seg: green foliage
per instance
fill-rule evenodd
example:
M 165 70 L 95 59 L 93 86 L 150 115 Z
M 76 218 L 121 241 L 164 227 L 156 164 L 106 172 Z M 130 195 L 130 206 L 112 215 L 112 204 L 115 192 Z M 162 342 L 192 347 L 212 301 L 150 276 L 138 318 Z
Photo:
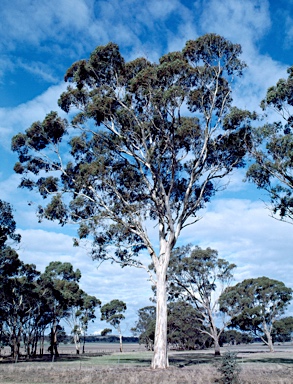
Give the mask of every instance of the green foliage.
M 117 259 L 124 265 L 133 263 L 132 256 L 136 256 L 142 248 L 150 248 L 141 223 L 147 218 L 164 224 L 167 238 L 170 217 L 177 218 L 173 224 L 183 227 L 191 217 L 196 220 L 196 212 L 208 202 L 217 189 L 217 181 L 236 167 L 243 166 L 250 129 L 249 120 L 255 118 L 253 114 L 231 107 L 232 101 L 230 83 L 235 75 L 241 75 L 245 65 L 238 57 L 241 53 L 241 47 L 215 34 L 210 34 L 187 42 L 182 52 L 172 52 L 163 56 L 158 64 L 149 62 L 142 57 L 126 63 L 116 44 L 111 43 L 95 48 L 88 60 L 77 61 L 66 71 L 65 80 L 70 84 L 59 100 L 60 107 L 67 112 L 74 110 L 75 115 L 70 123 L 59 117 L 56 112 L 50 112 L 43 121 L 34 123 L 26 131 L 15 136 L 12 141 L 12 149 L 20 156 L 14 170 L 23 175 L 21 186 L 39 191 L 43 198 L 51 198 L 45 207 L 39 207 L 39 217 L 56 220 L 62 224 L 73 220 L 81 225 L 79 236 L 84 237 L 94 233 L 95 257 L 108 258 L 104 248 L 115 243 Z M 77 131 L 71 138 L 67 148 L 64 140 L 70 127 Z M 182 116 L 181 109 L 186 104 L 195 117 Z M 71 158 L 68 162 L 62 161 L 64 151 L 70 152 Z M 65 204 L 63 197 L 68 193 L 70 204 Z M 56 156 L 49 159 L 49 148 Z M 43 173 L 39 179 L 29 176 Z M 202 180 L 201 174 L 207 175 L 206 180 Z M 85 128 L 88 121 L 91 129 Z M 44 178 L 43 170 L 49 175 Z
M 62 225 L 71 221 L 79 225 L 78 236 L 82 239 L 89 237 L 92 241 L 92 255 L 94 259 L 116 261 L 123 267 L 129 265 L 147 268 L 139 257 L 142 250 L 147 250 L 157 270 L 158 304 L 164 309 L 158 312 L 159 317 L 156 341 L 161 338 L 159 353 L 166 353 L 166 307 L 164 282 L 171 251 L 175 246 L 182 229 L 198 220 L 198 211 L 208 203 L 221 186 L 218 182 L 235 169 L 245 165 L 245 155 L 250 143 L 250 121 L 256 117 L 251 112 L 232 109 L 232 83 L 235 77 L 241 76 L 245 65 L 240 59 L 241 47 L 218 35 L 212 33 L 187 42 L 182 51 L 168 53 L 160 58 L 159 63 L 152 63 L 141 57 L 127 63 L 122 56 L 117 45 L 113 43 L 97 47 L 88 58 L 73 63 L 66 73 L 65 79 L 69 84 L 67 90 L 60 96 L 59 106 L 69 114 L 70 122 L 62 119 L 53 111 L 41 122 L 33 123 L 24 133 L 20 133 L 12 139 L 12 148 L 18 155 L 19 160 L 14 170 L 22 175 L 21 187 L 37 191 L 44 199 L 44 205 L 38 208 L 39 217 L 57 221 Z M 151 226 L 158 229 L 158 238 L 161 248 L 152 243 L 147 229 Z
M 106 328 L 101 331 L 101 336 L 106 336 L 111 333 L 112 333 L 112 329 L 108 328 Z
M 253 341 L 253 337 L 251 336 L 246 332 L 240 332 L 236 330 L 232 329 L 227 329 L 222 332 L 220 338 L 220 343 L 221 345 L 226 344 L 232 345 L 247 344 L 251 343 Z
M 148 306 L 138 310 L 138 319 L 135 325 L 131 330 L 135 336 L 139 336 L 139 343 L 144 344 L 147 350 L 151 351 L 153 350 L 155 334 L 156 306 Z
M 264 342 L 273 350 L 271 336 L 274 324 L 277 318 L 283 314 L 292 297 L 292 289 L 285 286 L 282 282 L 265 277 L 260 277 L 255 279 L 247 279 L 240 283 L 232 287 L 228 287 L 220 297 L 220 306 L 222 311 L 227 313 L 231 318 L 231 326 L 238 328 L 243 331 L 249 331 L 256 335 L 261 337 Z
M 189 304 L 183 301 L 177 301 L 175 302 L 168 303 L 167 340 L 170 348 L 181 350 L 186 350 L 203 349 L 210 346 L 212 342 L 211 338 L 200 331 L 204 328 L 200 320 L 203 316 L 193 307 Z M 134 328 L 131 329 L 134 335 L 138 335 L 140 344 L 144 344 L 147 350 L 153 350 L 155 333 L 156 308 L 153 306 L 148 306 L 138 310 L 138 320 Z
M 121 321 L 125 319 L 125 316 L 122 314 L 126 311 L 127 307 L 126 304 L 122 301 L 115 299 L 108 303 L 103 305 L 101 308 L 101 320 L 104 321 L 104 320 L 117 329 L 121 327 L 120 326 Z
M 216 366 L 218 370 L 221 374 L 221 383 L 226 384 L 238 384 L 240 383 L 239 378 L 239 376 L 241 369 L 238 362 L 237 361 L 237 355 L 235 352 L 227 351 L 220 360 L 216 362 Z
M 196 310 L 192 305 L 183 301 L 172 302 L 168 304 L 168 326 L 167 339 L 170 346 L 177 349 L 186 350 L 203 349 L 212 346 L 212 340 L 208 334 L 208 329 L 203 324 L 203 317 L 200 311 Z
M 208 335 L 214 340 L 215 352 L 216 355 L 220 354 L 219 345 L 219 338 L 224 329 L 227 324 L 225 321 L 220 329 L 216 326 L 216 317 L 218 313 L 218 298 L 221 293 L 230 283 L 233 277 L 232 272 L 236 265 L 218 257 L 218 252 L 209 248 L 204 250 L 199 247 L 192 248 L 189 244 L 188 246 L 176 248 L 172 254 L 168 271 L 169 297 L 173 300 L 179 299 L 184 300 L 194 305 L 197 310 L 194 314 L 194 320 L 199 330 L 203 333 Z M 217 298 L 215 294 L 217 288 L 220 292 Z
M 274 324 L 272 333 L 272 337 L 274 342 L 288 342 L 292 340 L 293 328 L 293 316 L 288 316 L 290 317 L 284 317 L 275 321 Z
M 248 170 L 247 175 L 248 180 L 254 182 L 258 187 L 267 191 L 270 197 L 272 206 L 271 209 L 274 216 L 282 220 L 291 222 L 293 218 L 293 180 L 292 176 L 293 162 L 293 135 L 292 131 L 293 125 L 293 117 L 291 111 L 293 104 L 293 72 L 292 67 L 288 69 L 288 78 L 279 80 L 276 85 L 269 88 L 267 92 L 266 98 L 262 101 L 261 105 L 264 110 L 269 110 L 271 109 L 280 115 L 282 121 L 277 121 L 254 129 L 253 134 L 253 144 L 251 151 L 254 161 Z
M 21 237 L 20 235 L 15 233 L 16 228 L 16 224 L 14 219 L 13 217 L 12 208 L 10 204 L 2 200 L 0 200 L 0 250 L 4 249 L 3 248 L 8 246 L 7 242 L 10 238 L 13 242 L 20 242 Z

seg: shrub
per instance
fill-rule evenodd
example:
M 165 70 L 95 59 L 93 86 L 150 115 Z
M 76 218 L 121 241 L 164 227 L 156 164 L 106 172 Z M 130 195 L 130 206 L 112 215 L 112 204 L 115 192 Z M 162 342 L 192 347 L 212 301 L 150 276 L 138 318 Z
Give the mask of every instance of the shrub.
M 226 384 L 238 384 L 240 383 L 239 378 L 240 370 L 241 370 L 239 365 L 237 361 L 237 355 L 235 352 L 227 351 L 220 360 L 217 360 L 216 366 L 218 371 L 221 373 L 221 383 Z

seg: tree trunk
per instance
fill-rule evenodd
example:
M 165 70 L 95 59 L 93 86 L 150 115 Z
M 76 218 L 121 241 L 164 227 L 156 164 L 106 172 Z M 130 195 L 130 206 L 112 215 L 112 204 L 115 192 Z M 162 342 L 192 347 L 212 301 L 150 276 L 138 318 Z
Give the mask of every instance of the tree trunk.
M 84 332 L 83 339 L 83 343 L 82 352 L 84 355 L 85 351 L 85 334 Z
M 120 351 L 122 354 L 123 350 L 122 337 L 121 331 L 119 334 L 120 347 Z
M 211 328 L 211 333 L 214 343 L 214 355 L 216 356 L 220 356 L 221 354 L 220 350 L 219 337 L 218 331 L 213 319 L 212 315 L 210 315 L 210 321 L 211 325 L 210 330 Z
M 221 355 L 219 342 L 218 337 L 217 335 L 214 339 L 214 352 L 215 356 L 219 356 Z
M 266 342 L 263 338 L 263 340 L 267 345 L 269 348 L 270 352 L 274 352 L 274 348 L 272 339 L 271 332 L 268 327 L 265 321 L 263 323 L 263 327 L 265 335 L 266 335 L 267 340 Z
M 42 331 L 42 333 L 40 337 L 40 356 L 42 357 L 44 353 L 44 331 Z
M 54 354 L 57 357 L 59 357 L 58 348 L 57 337 L 57 333 L 58 331 L 56 323 L 55 322 L 51 329 L 51 344 L 49 348 L 51 355 L 52 358 Z
M 169 365 L 167 353 L 167 305 L 166 282 L 166 269 L 164 265 L 159 265 L 161 266 L 156 266 L 157 284 L 157 295 L 156 318 L 155 338 L 154 347 L 154 353 L 152 362 L 151 367 L 154 369 L 166 369 Z
M 80 354 L 80 338 L 78 334 L 74 334 L 74 341 L 76 350 L 76 354 Z

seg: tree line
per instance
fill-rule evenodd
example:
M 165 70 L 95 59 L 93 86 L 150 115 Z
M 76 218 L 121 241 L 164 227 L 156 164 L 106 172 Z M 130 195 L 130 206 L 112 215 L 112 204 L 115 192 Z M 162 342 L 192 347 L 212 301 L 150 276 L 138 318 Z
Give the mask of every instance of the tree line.
M 61 320 L 65 320 L 69 326 L 72 332 L 77 352 L 80 350 L 80 338 L 85 336 L 90 322 L 96 318 L 95 309 L 102 304 L 99 299 L 84 292 L 79 286 L 79 281 L 82 273 L 78 270 L 74 270 L 70 263 L 57 261 L 49 263 L 44 272 L 39 272 L 34 264 L 25 264 L 20 260 L 17 252 L 12 246 L 20 242 L 20 236 L 15 233 L 16 225 L 13 217 L 11 205 L 6 202 L 0 201 L 0 284 L 0 345 L 10 345 L 13 357 L 18 357 L 21 344 L 23 344 L 27 356 L 33 356 L 37 354 L 43 355 L 44 351 L 45 331 L 50 330 L 50 342 L 49 351 L 58 357 L 58 336 L 64 332 L 60 324 Z
M 42 121 L 38 121 L 12 139 L 12 150 L 17 153 L 19 160 L 13 169 L 22 176 L 20 186 L 38 192 L 44 199 L 44 205 L 39 206 L 37 214 L 40 219 L 55 220 L 61 224 L 74 223 L 78 225 L 76 245 L 88 238 L 92 241 L 92 258 L 100 260 L 110 260 L 123 266 L 133 266 L 145 269 L 156 288 L 156 314 L 153 368 L 168 368 L 167 341 L 167 306 L 168 270 L 182 230 L 200 220 L 199 211 L 206 206 L 217 192 L 227 186 L 227 176 L 234 170 L 246 166 L 248 158 L 252 163 L 247 172 L 247 179 L 269 192 L 271 198 L 272 214 L 282 220 L 292 220 L 292 118 L 289 110 L 292 105 L 292 67 L 287 80 L 283 79 L 269 89 L 261 105 L 265 112 L 272 108 L 280 114 L 281 121 L 257 126 L 263 117 L 252 111 L 239 109 L 233 102 L 233 86 L 247 66 L 241 59 L 241 46 L 215 34 L 207 34 L 194 40 L 188 40 L 181 51 L 165 53 L 155 64 L 142 57 L 127 62 L 115 43 L 97 47 L 88 58 L 73 63 L 64 76 L 69 88 L 59 97 L 58 106 L 69 115 L 66 120 L 52 110 Z M 153 270 L 139 258 L 142 251 L 148 252 Z M 155 230 L 158 241 L 149 235 Z M 218 332 L 212 328 L 208 331 L 214 335 Z
M 215 355 L 220 355 L 220 347 L 223 343 L 238 342 L 250 342 L 256 338 L 266 344 L 272 353 L 274 349 L 274 341 L 290 341 L 293 330 L 293 317 L 282 317 L 292 298 L 292 289 L 285 286 L 283 282 L 265 277 L 247 279 L 235 285 L 231 285 L 233 278 L 233 271 L 236 265 L 218 257 L 218 252 L 209 248 L 205 249 L 189 245 L 176 248 L 172 254 L 167 274 L 168 311 L 167 340 L 170 345 L 178 349 L 202 349 L 213 346 Z M 138 311 L 138 320 L 132 331 L 149 350 L 153 350 L 155 334 L 155 306 L 148 306 Z
M 24 346 L 25 354 L 29 357 L 44 354 L 44 344 L 48 337 L 45 333 L 49 330 L 49 346 L 48 350 L 52 356 L 59 356 L 58 349 L 58 342 L 67 339 L 62 322 L 66 323 L 71 333 L 77 354 L 84 352 L 85 344 L 89 323 L 96 319 L 96 309 L 100 308 L 101 314 L 101 319 L 107 322 L 119 331 L 121 348 L 122 352 L 122 338 L 120 328 L 120 322 L 125 318 L 123 314 L 126 309 L 126 304 L 119 300 L 114 300 L 101 306 L 101 301 L 94 296 L 88 294 L 81 289 L 79 285 L 81 274 L 80 269 L 74 270 L 71 263 L 58 261 L 50 262 L 43 273 L 39 272 L 34 264 L 25 264 L 19 258 L 17 251 L 12 247 L 21 241 L 20 235 L 16 233 L 16 224 L 14 219 L 11 204 L 0 200 L 0 349 L 6 345 L 11 346 L 11 355 L 17 359 L 20 354 L 20 347 Z

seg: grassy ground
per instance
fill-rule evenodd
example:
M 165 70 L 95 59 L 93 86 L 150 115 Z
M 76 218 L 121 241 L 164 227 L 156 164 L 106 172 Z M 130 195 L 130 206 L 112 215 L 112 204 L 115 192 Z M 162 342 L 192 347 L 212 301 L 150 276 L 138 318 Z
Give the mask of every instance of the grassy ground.
M 213 350 L 207 351 L 177 352 L 169 352 L 170 368 L 162 371 L 158 370 L 154 371 L 150 369 L 151 353 L 139 351 L 107 354 L 103 355 L 98 351 L 76 357 L 71 354 L 65 354 L 53 362 L 48 357 L 47 361 L 20 361 L 16 364 L 5 358 L 0 362 L 0 384 L 9 383 L 18 384 L 22 383 L 37 384 L 61 383 L 110 384 L 153 384 L 157 383 L 164 384 L 208 384 L 220 383 L 220 375 L 214 364 Z M 248 346 L 232 347 L 228 349 L 237 351 L 239 364 L 241 368 L 240 379 L 241 384 L 293 384 L 293 345 L 277 347 L 275 354 L 270 354 L 262 346 Z

